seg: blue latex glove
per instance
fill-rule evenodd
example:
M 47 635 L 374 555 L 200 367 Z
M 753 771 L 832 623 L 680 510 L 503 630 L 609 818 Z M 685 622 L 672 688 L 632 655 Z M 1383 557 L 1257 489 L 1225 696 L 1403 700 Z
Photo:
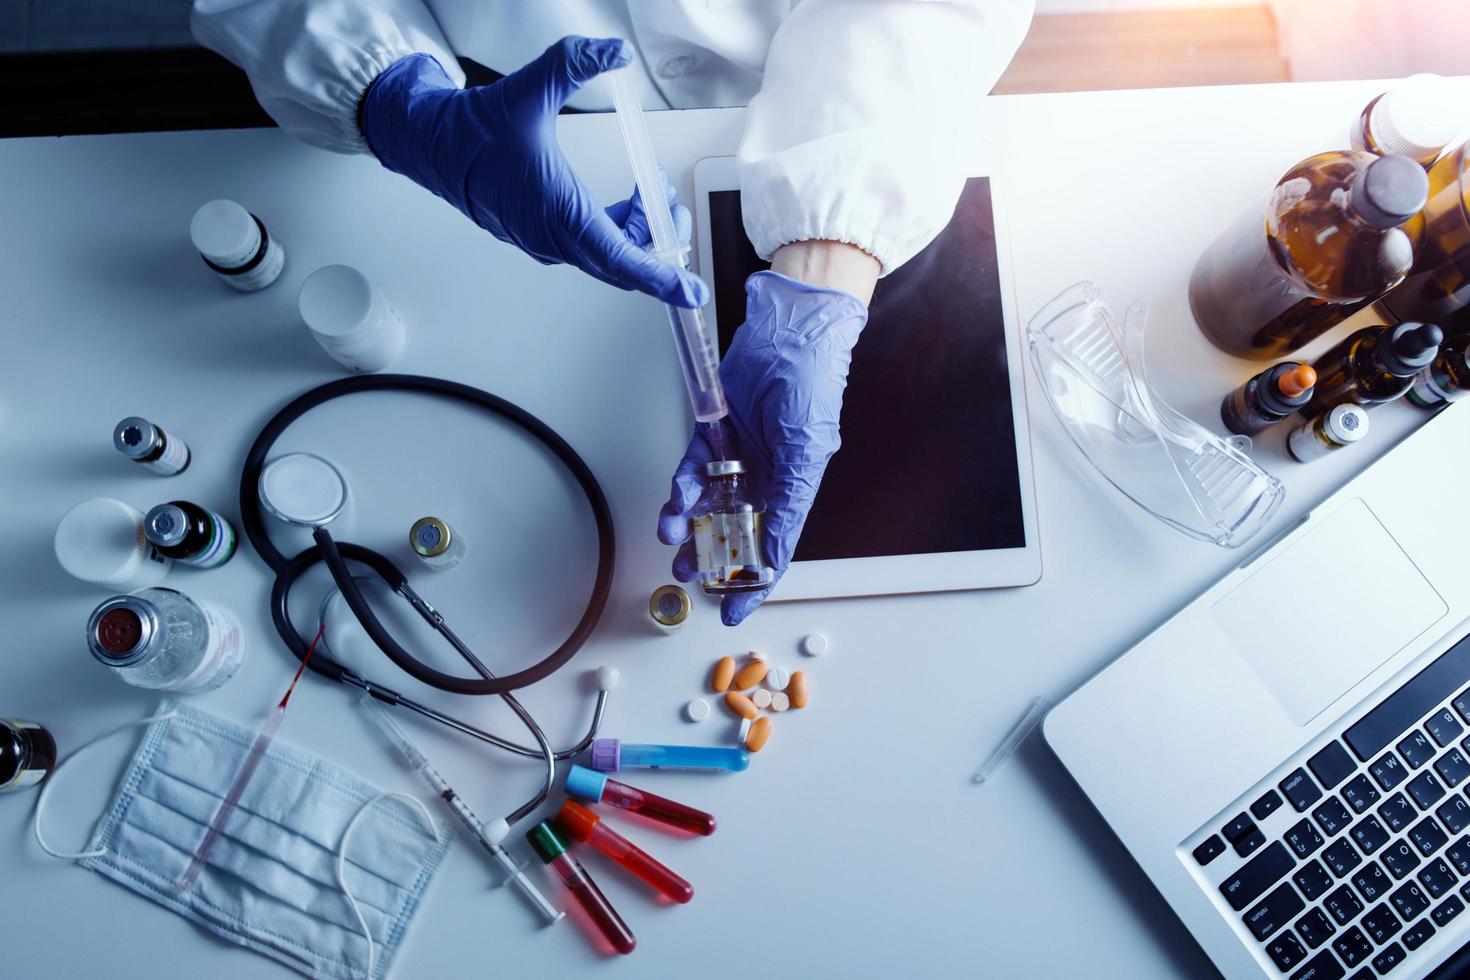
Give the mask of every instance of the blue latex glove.
M 767 501 L 763 527 L 764 558 L 779 580 L 788 567 L 829 459 L 840 446 L 839 418 L 853 348 L 867 320 L 867 308 L 850 293 L 807 284 L 773 272 L 760 272 L 747 280 L 747 314 L 719 368 L 731 414 L 721 423 L 732 453 L 745 463 L 753 490 Z M 692 581 L 698 568 L 690 532 L 690 515 L 705 486 L 704 465 L 714 454 L 699 426 L 673 477 L 671 496 L 659 515 L 658 536 L 664 543 L 681 545 L 673 561 L 673 574 L 680 582 Z M 743 621 L 769 594 L 771 590 L 727 596 L 722 603 L 722 621 L 731 627 Z
M 643 291 L 664 301 L 687 307 L 703 306 L 709 289 L 693 274 L 656 259 L 645 250 L 650 236 L 638 194 L 602 211 L 570 167 L 556 140 L 555 122 L 558 111 L 580 86 L 601 72 L 631 63 L 623 40 L 567 37 L 555 44 L 534 61 L 490 86 L 458 89 L 433 57 L 417 53 L 398 60 L 376 79 L 364 97 L 361 114 L 363 134 L 371 150 L 386 168 L 407 176 L 450 203 L 496 237 L 518 247 L 544 264 L 567 263 L 619 288 Z M 687 208 L 675 207 L 675 225 L 690 226 Z

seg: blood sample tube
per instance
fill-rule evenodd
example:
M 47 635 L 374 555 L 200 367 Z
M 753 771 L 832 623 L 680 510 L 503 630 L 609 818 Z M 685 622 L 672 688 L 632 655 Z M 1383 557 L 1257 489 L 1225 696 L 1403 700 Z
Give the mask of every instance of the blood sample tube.
M 526 834 L 532 847 L 545 864 L 553 869 L 602 935 L 618 953 L 626 955 L 634 950 L 636 943 L 635 937 L 576 858 L 567 851 L 567 846 L 548 823 L 543 821 Z
M 717 822 L 713 815 L 617 781 L 602 773 L 574 764 L 568 773 L 564 789 L 569 795 L 588 803 L 604 803 L 637 813 L 668 826 L 691 833 L 706 836 L 713 835 Z
M 614 738 L 598 738 L 591 743 L 591 767 L 602 772 L 617 772 L 624 768 L 674 769 L 737 772 L 748 769 L 750 756 L 744 751 L 732 748 L 623 743 Z
M 618 833 L 604 824 L 596 813 L 574 800 L 567 799 L 553 821 L 557 829 L 574 841 L 587 844 L 641 879 L 663 895 L 680 904 L 688 903 L 693 898 L 693 888 L 688 882 Z

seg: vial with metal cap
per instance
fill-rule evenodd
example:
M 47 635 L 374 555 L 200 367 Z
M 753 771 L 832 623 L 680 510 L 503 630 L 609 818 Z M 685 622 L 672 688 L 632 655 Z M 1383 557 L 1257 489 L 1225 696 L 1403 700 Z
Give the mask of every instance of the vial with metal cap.
M 192 460 L 191 451 L 185 442 L 173 436 L 161 427 L 142 417 L 127 417 L 118 423 L 114 431 L 114 446 L 120 452 L 159 476 L 171 476 L 183 472 Z
M 87 626 L 87 642 L 91 654 L 129 684 L 142 688 L 188 692 L 208 691 L 223 685 L 240 669 L 245 653 L 241 625 L 231 612 L 168 588 L 150 588 L 135 594 L 110 598 L 94 609 Z
M 144 531 L 148 540 L 166 557 L 201 568 L 217 568 L 226 563 L 236 552 L 237 537 L 234 527 L 227 519 L 215 512 L 189 501 L 178 500 L 158 505 L 148 512 L 144 521 Z
M 660 587 L 651 594 L 648 605 L 648 610 L 650 621 L 656 630 L 666 635 L 672 635 L 687 622 L 692 610 L 690 595 L 682 588 L 676 585 L 669 584 Z
M 1309 462 L 1361 440 L 1367 434 L 1369 426 L 1369 415 L 1363 407 L 1350 403 L 1344 403 L 1293 431 L 1287 441 L 1288 451 L 1299 462 Z
M 216 199 L 205 203 L 195 213 L 190 224 L 191 241 L 207 267 L 234 289 L 244 292 L 257 291 L 271 285 L 279 276 L 284 266 L 284 251 L 279 243 L 271 237 L 261 219 L 231 199 Z
M 444 520 L 430 515 L 415 521 L 409 532 L 410 547 L 426 566 L 440 570 L 453 568 L 463 561 L 467 553 L 467 548 L 462 537 Z
M 743 463 L 738 460 L 716 459 L 705 464 L 707 487 L 693 510 L 691 519 L 697 559 L 697 573 L 702 589 L 709 594 L 744 593 L 768 588 L 774 582 L 774 571 L 763 562 L 762 525 L 765 502 L 749 488 Z

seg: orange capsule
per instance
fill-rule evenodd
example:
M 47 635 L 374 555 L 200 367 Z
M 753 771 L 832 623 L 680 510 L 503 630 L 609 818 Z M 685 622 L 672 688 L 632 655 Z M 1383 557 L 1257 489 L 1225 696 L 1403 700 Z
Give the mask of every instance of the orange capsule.
M 791 674 L 790 681 L 786 690 L 790 700 L 790 707 L 794 709 L 804 708 L 808 704 L 809 694 L 807 679 L 804 671 L 796 671 Z
M 734 687 L 739 690 L 747 690 L 756 686 L 765 678 L 769 668 L 765 662 L 753 660 L 740 670 L 734 677 Z
M 769 738 L 772 727 L 771 718 L 764 716 L 755 720 L 746 739 L 746 749 L 752 753 L 760 751 L 765 745 Z
M 710 682 L 712 691 L 716 693 L 722 693 L 728 690 L 735 675 L 736 670 L 734 658 L 726 656 L 716 662 Z
M 725 703 L 734 713 L 745 719 L 753 719 L 759 714 L 759 710 L 751 699 L 740 693 L 732 691 L 725 694 Z

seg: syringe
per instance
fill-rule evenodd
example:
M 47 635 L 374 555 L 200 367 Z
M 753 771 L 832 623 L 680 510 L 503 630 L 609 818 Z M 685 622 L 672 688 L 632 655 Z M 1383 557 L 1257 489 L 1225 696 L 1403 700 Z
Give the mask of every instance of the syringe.
M 360 702 L 369 715 L 414 769 L 421 773 L 438 797 L 444 801 L 484 849 L 488 851 L 523 895 L 548 923 L 553 923 L 564 916 L 535 886 L 505 848 L 488 832 L 477 816 L 390 716 L 386 708 L 370 695 L 364 695 Z
M 638 96 L 633 86 L 632 74 L 634 66 L 607 73 L 617 117 L 630 159 L 651 234 L 655 256 L 660 260 L 688 269 L 688 249 L 678 238 Z M 665 304 L 696 421 L 714 424 L 728 414 L 728 407 L 718 373 L 719 355 L 715 342 L 708 332 L 702 310 Z M 711 425 L 716 434 L 719 426 Z

